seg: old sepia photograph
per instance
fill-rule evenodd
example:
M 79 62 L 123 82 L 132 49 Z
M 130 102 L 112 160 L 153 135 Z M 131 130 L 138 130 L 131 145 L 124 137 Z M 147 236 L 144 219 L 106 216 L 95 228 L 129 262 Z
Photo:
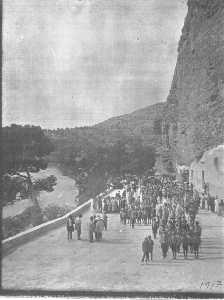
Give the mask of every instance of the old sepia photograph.
M 224 298 L 224 0 L 2 0 L 2 106 L 1 171 L 1 295 L 44 295 L 136 297 L 147 296 Z

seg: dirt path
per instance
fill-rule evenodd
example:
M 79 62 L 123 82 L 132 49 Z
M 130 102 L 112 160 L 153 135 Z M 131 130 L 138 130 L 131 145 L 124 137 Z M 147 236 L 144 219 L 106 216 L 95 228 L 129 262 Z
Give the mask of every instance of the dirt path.
M 86 223 L 89 216 L 88 212 L 83 219 L 83 226 L 82 241 L 74 240 L 67 242 L 65 228 L 59 228 L 19 248 L 13 253 L 3 259 L 2 266 L 2 288 L 21 289 L 74 290 L 81 289 L 135 291 L 189 291 L 224 292 L 224 251 L 223 239 L 224 219 L 204 211 L 199 214 L 199 219 L 202 224 L 203 231 L 202 247 L 199 260 L 195 260 L 191 254 L 187 261 L 179 254 L 177 261 L 172 260 L 170 251 L 168 258 L 164 260 L 161 257 L 161 250 L 157 239 L 155 242 L 154 261 L 148 265 L 141 265 L 141 244 L 143 237 L 151 232 L 151 227 L 140 225 L 134 229 L 120 224 L 118 214 L 109 215 L 109 229 L 104 233 L 103 242 L 90 244 L 87 239 Z

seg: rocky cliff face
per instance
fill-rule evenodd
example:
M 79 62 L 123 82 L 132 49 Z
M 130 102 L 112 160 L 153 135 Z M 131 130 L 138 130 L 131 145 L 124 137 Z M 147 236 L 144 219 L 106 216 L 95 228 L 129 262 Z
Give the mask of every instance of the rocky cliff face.
M 188 0 L 188 11 L 179 44 L 177 62 L 170 93 L 167 100 L 168 104 L 169 112 L 166 119 L 166 128 L 168 136 L 168 145 L 174 154 L 176 161 L 180 164 L 188 164 L 195 159 L 201 157 L 202 153 L 211 148 L 224 142 L 224 0 Z

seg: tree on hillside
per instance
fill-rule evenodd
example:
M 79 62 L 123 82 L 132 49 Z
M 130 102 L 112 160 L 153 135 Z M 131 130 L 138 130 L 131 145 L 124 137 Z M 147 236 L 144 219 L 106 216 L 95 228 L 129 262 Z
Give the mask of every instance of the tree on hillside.
M 142 143 L 137 143 L 139 144 L 134 144 L 133 147 L 132 151 L 128 157 L 128 161 L 123 166 L 123 172 L 127 172 L 131 174 L 135 174 L 140 176 L 144 174 L 145 172 L 150 170 L 154 167 L 156 159 L 156 155 L 155 150 L 153 147 L 145 146 L 142 145 Z
M 13 187 L 16 191 L 25 189 L 27 194 L 33 202 L 34 206 L 32 220 L 34 226 L 40 224 L 42 221 L 42 216 L 38 201 L 37 200 L 37 193 L 42 190 L 51 191 L 56 183 L 56 178 L 52 176 L 34 181 L 31 176 L 31 173 L 36 173 L 47 168 L 47 162 L 44 158 L 54 150 L 53 146 L 50 140 L 44 134 L 41 127 L 27 125 L 23 126 L 13 124 L 9 127 L 4 127 L 2 131 L 2 154 L 3 158 L 2 163 L 3 185 L 3 195 L 7 196 L 7 192 L 11 193 L 11 198 L 13 195 Z
M 111 174 L 118 175 L 121 173 L 122 165 L 126 164 L 127 160 L 127 154 L 125 150 L 125 142 L 120 140 L 118 140 L 115 144 L 108 149 L 109 154 L 108 155 L 106 163 L 107 167 L 107 169 Z

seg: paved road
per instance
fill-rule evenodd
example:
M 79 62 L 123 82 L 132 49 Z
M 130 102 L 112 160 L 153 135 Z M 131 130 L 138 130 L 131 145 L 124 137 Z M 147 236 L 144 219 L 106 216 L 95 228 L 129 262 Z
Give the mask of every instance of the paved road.
M 19 289 L 73 290 L 80 289 L 138 291 L 191 291 L 224 292 L 224 219 L 208 212 L 202 211 L 198 217 L 203 227 L 201 252 L 199 260 L 195 260 L 192 255 L 186 260 L 180 254 L 176 262 L 171 259 L 171 252 L 166 260 L 162 259 L 158 240 L 155 241 L 154 260 L 148 265 L 140 264 L 141 254 L 141 241 L 145 235 L 151 233 L 151 226 L 138 225 L 135 229 L 120 224 L 118 214 L 109 214 L 109 230 L 104 233 L 103 242 L 90 244 L 87 239 L 87 233 L 85 226 L 88 216 L 88 212 L 83 219 L 83 241 L 72 240 L 67 242 L 65 228 L 60 228 L 22 246 L 2 260 L 2 288 Z

